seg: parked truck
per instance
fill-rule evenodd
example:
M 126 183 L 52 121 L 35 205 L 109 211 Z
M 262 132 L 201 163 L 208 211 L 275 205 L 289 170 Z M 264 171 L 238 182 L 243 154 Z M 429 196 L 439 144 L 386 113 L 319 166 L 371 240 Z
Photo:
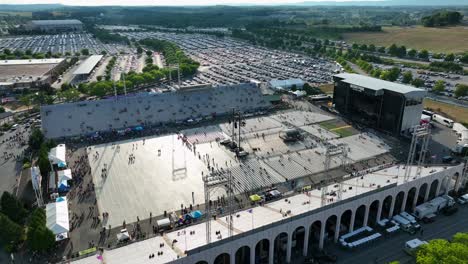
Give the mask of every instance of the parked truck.
M 437 197 L 430 201 L 420 205 L 416 207 L 414 215 L 419 219 L 421 219 L 431 214 L 435 214 L 441 210 L 442 209 L 448 206 L 453 206 L 455 202 L 453 198 L 447 195 L 442 195 L 444 196 Z
M 417 221 L 416 221 L 415 217 L 406 212 L 402 212 L 400 215 L 404 218 L 408 220 L 413 226 L 417 230 L 421 228 L 421 227 Z
M 415 234 L 416 232 L 416 230 L 409 220 L 406 219 L 400 215 L 395 215 L 394 217 L 393 215 L 393 220 L 399 224 L 401 229 L 411 234 Z

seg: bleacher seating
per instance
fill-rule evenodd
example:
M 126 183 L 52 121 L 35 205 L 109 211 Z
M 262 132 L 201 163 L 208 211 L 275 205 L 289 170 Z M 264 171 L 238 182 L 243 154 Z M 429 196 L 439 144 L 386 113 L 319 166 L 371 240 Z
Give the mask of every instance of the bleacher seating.
M 236 109 L 246 112 L 250 112 L 268 107 L 269 103 L 264 99 L 259 88 L 252 84 L 240 84 L 228 86 L 219 86 L 158 94 L 141 93 L 134 96 L 71 103 L 41 106 L 42 127 L 46 138 L 53 138 L 88 135 L 96 132 L 123 129 L 141 125 L 148 126 L 187 121 L 189 119 L 197 119 L 221 115 Z

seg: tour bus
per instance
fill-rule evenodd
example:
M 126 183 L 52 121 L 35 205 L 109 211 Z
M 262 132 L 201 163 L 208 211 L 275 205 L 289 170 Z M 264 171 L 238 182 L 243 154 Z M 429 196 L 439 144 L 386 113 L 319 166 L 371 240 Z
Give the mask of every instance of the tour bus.
M 435 114 L 432 116 L 432 120 L 448 127 L 451 128 L 453 127 L 454 121 L 450 119 L 449 119 L 437 114 Z

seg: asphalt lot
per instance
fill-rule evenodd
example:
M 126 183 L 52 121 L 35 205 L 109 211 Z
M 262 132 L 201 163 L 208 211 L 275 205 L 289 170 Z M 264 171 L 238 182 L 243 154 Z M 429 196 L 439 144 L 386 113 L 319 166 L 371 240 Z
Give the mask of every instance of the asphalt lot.
M 21 171 L 22 166 L 21 157 L 18 162 L 16 156 L 21 156 L 27 145 L 21 143 L 27 143 L 29 136 L 30 129 L 26 129 L 24 125 L 19 125 L 15 131 L 9 131 L 0 137 L 0 194 L 6 191 L 11 192 L 15 192 L 19 175 Z

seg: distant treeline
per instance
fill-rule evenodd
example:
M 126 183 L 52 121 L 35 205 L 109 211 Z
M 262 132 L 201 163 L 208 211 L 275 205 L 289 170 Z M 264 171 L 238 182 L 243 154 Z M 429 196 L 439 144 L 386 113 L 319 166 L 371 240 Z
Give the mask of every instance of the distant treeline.
M 185 76 L 193 74 L 196 72 L 199 66 L 199 63 L 195 61 L 190 58 L 175 44 L 171 42 L 163 40 L 153 39 L 144 39 L 139 41 L 140 44 L 152 49 L 163 53 L 165 59 L 167 64 L 171 65 L 172 64 L 178 64 L 181 72 Z
M 95 37 L 101 41 L 106 44 L 111 42 L 116 43 L 123 43 L 130 44 L 130 42 L 128 38 L 120 35 L 118 34 L 110 33 L 109 31 L 95 27 L 94 25 L 86 24 L 86 27 L 87 31 L 94 35 L 94 37 Z
M 456 25 L 462 22 L 463 16 L 462 14 L 458 12 L 446 11 L 441 11 L 443 12 L 438 12 L 430 16 L 426 16 L 422 18 L 421 23 L 426 27 L 432 27 L 443 26 Z

